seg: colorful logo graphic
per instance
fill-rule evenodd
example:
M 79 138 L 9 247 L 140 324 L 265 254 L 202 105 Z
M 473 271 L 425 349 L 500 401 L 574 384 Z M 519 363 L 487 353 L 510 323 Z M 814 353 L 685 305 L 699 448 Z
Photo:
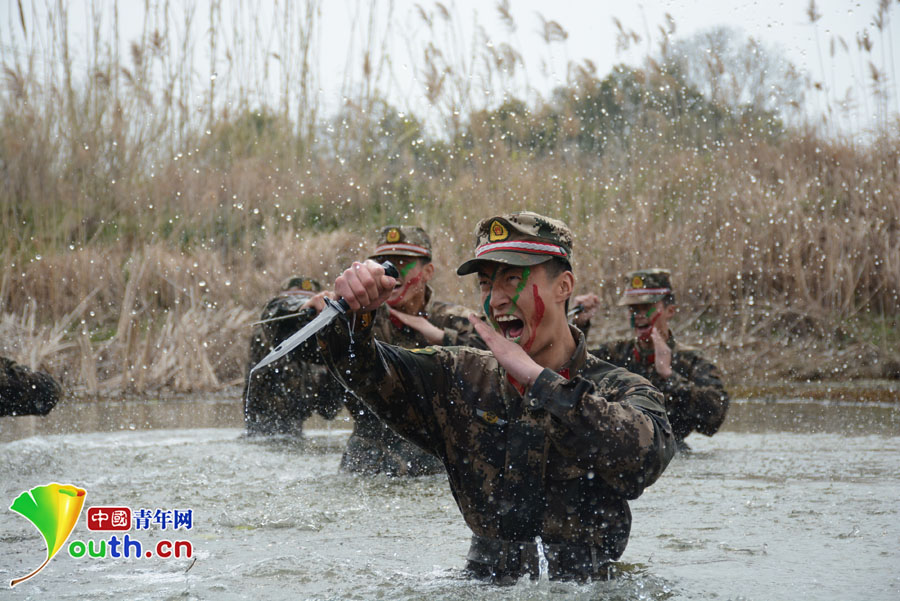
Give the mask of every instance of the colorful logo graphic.
M 188 540 L 163 538 L 146 546 L 141 540 L 130 537 L 129 531 L 148 531 L 152 529 L 178 531 L 190 531 L 193 527 L 193 510 L 189 508 L 182 509 L 146 508 L 132 509 L 126 506 L 90 506 L 86 513 L 86 526 L 89 533 L 116 532 L 106 538 L 70 541 L 67 546 L 69 557 L 77 559 L 133 558 L 140 559 L 165 558 L 194 558 L 193 544 Z M 44 537 L 47 547 L 47 559 L 32 573 L 9 582 L 12 587 L 36 575 L 65 545 L 77 523 L 85 501 L 86 491 L 75 486 L 52 483 L 22 493 L 13 502 L 10 509 L 22 515 L 34 524 Z
M 131 529 L 132 513 L 130 507 L 119 507 L 93 506 L 88 509 L 87 516 L 87 526 L 90 531 L 127 531 Z
M 57 483 L 43 485 L 24 492 L 15 499 L 10 508 L 30 521 L 40 532 L 44 538 L 47 546 L 47 558 L 39 567 L 29 574 L 11 581 L 11 587 L 32 577 L 45 567 L 63 546 L 71 533 L 79 518 L 87 491 L 72 485 L 61 485 Z

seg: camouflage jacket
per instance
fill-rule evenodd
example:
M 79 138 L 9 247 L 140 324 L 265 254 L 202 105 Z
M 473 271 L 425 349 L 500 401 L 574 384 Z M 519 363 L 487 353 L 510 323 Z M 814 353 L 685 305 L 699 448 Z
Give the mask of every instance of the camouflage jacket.
M 435 300 L 433 296 L 433 289 L 426 287 L 424 318 L 444 332 L 440 346 L 472 346 L 478 348 L 486 348 L 468 319 L 470 310 L 462 306 Z M 388 307 L 384 305 L 376 312 L 375 327 L 375 337 L 384 342 L 407 348 L 420 348 L 428 345 L 428 341 L 417 331 L 403 324 L 395 318 L 391 317 Z
M 15 415 L 47 415 L 57 403 L 61 393 L 60 387 L 52 377 L 45 373 L 32 371 L 4 357 L 0 357 L 0 416 Z
M 319 347 L 333 374 L 396 431 L 442 460 L 447 471 L 452 492 L 468 526 L 476 535 L 512 541 L 532 541 L 539 533 L 545 542 L 600 546 L 609 558 L 619 558 L 627 543 L 631 520 L 627 499 L 633 499 L 658 478 L 676 450 L 660 394 L 646 380 L 587 355 L 582 334 L 572 327 L 578 348 L 560 375 L 546 369 L 524 395 L 518 392 L 490 351 L 460 347 L 429 347 L 410 351 L 374 340 L 370 313 L 352 320 L 338 319 L 319 333 Z
M 645 377 L 665 395 L 668 416 L 677 440 L 682 440 L 694 430 L 709 436 L 713 435 L 724 421 L 729 403 L 729 397 L 723 386 L 720 373 L 716 366 L 703 358 L 698 350 L 676 342 L 672 334 L 667 342 L 672 350 L 672 375 L 664 380 L 655 370 L 652 355 L 642 356 L 639 352 L 634 338 L 605 343 L 590 352 L 601 359 Z
M 442 346 L 468 346 L 484 349 L 485 345 L 469 321 L 467 316 L 471 311 L 459 305 L 434 300 L 432 288 L 426 286 L 426 309 L 424 315 L 431 324 L 444 331 Z M 391 316 L 387 305 L 382 305 L 375 314 L 374 331 L 375 338 L 383 342 L 409 349 L 425 348 L 429 343 L 421 333 L 403 324 Z M 356 418 L 355 433 L 367 437 L 389 438 L 394 434 L 358 399 L 348 396 L 347 405 Z

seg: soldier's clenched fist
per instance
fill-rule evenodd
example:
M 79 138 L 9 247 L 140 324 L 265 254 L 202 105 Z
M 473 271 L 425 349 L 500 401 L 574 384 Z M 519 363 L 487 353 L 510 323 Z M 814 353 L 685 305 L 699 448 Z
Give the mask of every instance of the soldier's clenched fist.
M 368 260 L 363 263 L 355 262 L 335 280 L 335 293 L 346 301 L 352 311 L 357 312 L 364 312 L 374 310 L 387 300 L 397 282 L 394 278 L 386 275 L 383 267 L 372 260 Z

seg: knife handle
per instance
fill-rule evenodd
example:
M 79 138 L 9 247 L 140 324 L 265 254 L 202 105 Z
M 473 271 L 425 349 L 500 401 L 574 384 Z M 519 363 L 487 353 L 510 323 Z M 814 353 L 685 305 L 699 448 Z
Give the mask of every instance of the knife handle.
M 385 269 L 385 275 L 399 280 L 400 275 L 395 265 L 390 261 L 387 260 L 380 264 Z M 342 297 L 336 303 L 343 313 L 350 311 L 350 307 Z M 328 300 L 326 297 L 326 303 Z

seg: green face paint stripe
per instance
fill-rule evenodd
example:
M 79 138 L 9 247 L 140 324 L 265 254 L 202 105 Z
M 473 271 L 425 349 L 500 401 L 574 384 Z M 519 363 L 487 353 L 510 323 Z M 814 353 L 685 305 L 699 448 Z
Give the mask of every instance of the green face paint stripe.
M 406 277 L 407 274 L 415 267 L 417 263 L 416 261 L 412 261 L 400 270 L 401 277 Z
M 646 312 L 645 317 L 649 319 L 656 313 L 657 309 L 656 307 L 652 307 Z M 632 328 L 636 327 L 635 318 L 637 313 L 633 311 L 630 318 L 630 324 Z
M 521 292 L 523 291 L 527 283 L 528 278 L 530 274 L 530 268 L 526 266 L 523 270 L 520 283 L 517 287 L 515 296 L 511 300 L 512 305 L 508 313 L 511 314 L 513 313 Z

